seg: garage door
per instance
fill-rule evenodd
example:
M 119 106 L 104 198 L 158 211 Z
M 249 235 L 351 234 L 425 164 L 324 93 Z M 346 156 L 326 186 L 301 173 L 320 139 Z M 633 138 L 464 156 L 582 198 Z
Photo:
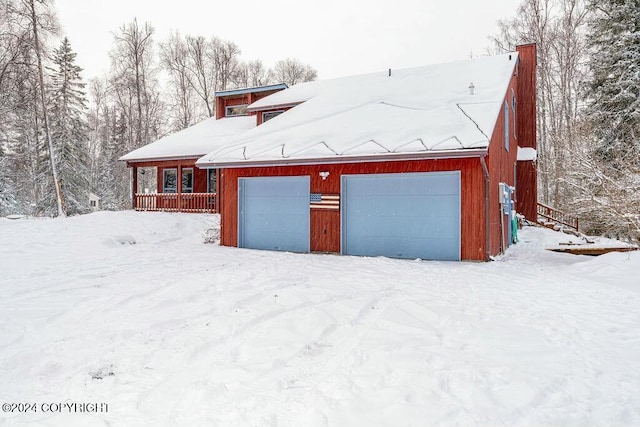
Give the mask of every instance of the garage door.
M 438 260 L 460 260 L 460 171 L 450 172 L 356 175 L 343 175 L 342 180 L 342 253 L 351 255 L 382 256 L 397 258 L 416 258 Z
M 304 177 L 273 177 L 239 178 L 239 202 L 238 235 L 239 247 L 258 249 L 263 249 L 298 252 L 309 252 L 310 209 L 309 205 L 310 195 L 310 181 L 308 176 Z

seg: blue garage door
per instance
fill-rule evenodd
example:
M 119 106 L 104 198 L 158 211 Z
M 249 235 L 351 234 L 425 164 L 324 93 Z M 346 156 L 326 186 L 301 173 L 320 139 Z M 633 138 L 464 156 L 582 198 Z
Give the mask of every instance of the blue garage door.
M 438 260 L 460 260 L 460 171 L 449 172 L 358 175 L 343 175 L 342 180 L 342 253 L 352 255 L 377 256 L 386 256 L 396 258 L 416 258 Z
M 309 252 L 310 208 L 310 178 L 306 177 L 271 177 L 239 178 L 239 202 L 238 235 L 239 247 L 248 248 L 300 252 Z

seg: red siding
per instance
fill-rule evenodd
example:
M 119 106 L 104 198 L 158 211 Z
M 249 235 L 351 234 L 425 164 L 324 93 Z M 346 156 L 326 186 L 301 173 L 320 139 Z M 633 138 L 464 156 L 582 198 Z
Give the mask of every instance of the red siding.
M 518 146 L 537 148 L 536 119 L 536 44 L 529 44 L 517 47 L 520 57 L 517 95 L 518 99 Z M 517 173 L 518 211 L 531 221 L 537 221 L 537 170 L 535 162 L 518 162 Z
M 461 171 L 461 203 L 462 207 L 461 230 L 461 258 L 467 260 L 485 260 L 484 208 L 484 180 L 480 160 L 476 158 L 464 159 L 363 163 L 326 165 L 266 167 L 222 170 L 222 192 L 220 209 L 222 221 L 221 244 L 228 246 L 237 246 L 237 210 L 238 178 L 256 176 L 310 176 L 312 192 L 334 194 L 340 194 L 341 174 L 358 174 L 448 171 Z M 340 211 L 321 211 L 311 210 L 311 250 L 322 252 L 340 252 Z M 319 174 L 323 170 L 331 174 L 323 181 Z
M 489 193 L 490 199 L 489 203 L 490 233 L 490 254 L 495 255 L 506 249 L 509 237 L 507 234 L 508 224 L 501 224 L 502 213 L 499 198 L 499 183 L 503 182 L 515 188 L 514 166 L 516 162 L 518 145 L 522 146 L 520 137 L 528 132 L 520 128 L 528 125 L 530 121 L 522 119 L 528 113 L 521 108 L 522 103 L 519 98 L 518 91 L 520 76 L 522 69 L 522 59 L 521 57 L 520 70 L 514 73 L 506 93 L 492 137 L 487 158 L 487 164 L 489 171 Z M 509 149 L 505 149 L 505 133 L 504 104 L 505 100 L 509 108 Z M 512 96 L 514 92 L 516 96 L 517 106 L 517 124 L 513 121 Z M 524 201 L 525 197 L 517 186 L 516 199 Z M 505 232 L 503 241 L 501 242 L 503 225 Z M 514 125 L 516 133 L 517 138 L 514 138 Z
M 491 255 L 499 254 L 509 238 L 506 234 L 507 225 L 504 223 L 505 235 L 502 242 L 501 208 L 498 197 L 500 181 L 515 187 L 517 177 L 517 209 L 530 219 L 534 218 L 537 205 L 537 190 L 535 164 L 528 162 L 519 162 L 516 178 L 514 172 L 517 156 L 517 146 L 536 148 L 535 66 L 536 56 L 535 45 L 518 46 L 520 54 L 520 64 L 512 78 L 504 98 L 509 107 L 509 150 L 505 148 L 504 103 L 501 106 L 486 159 L 489 175 L 489 206 L 485 207 L 485 180 L 479 158 L 391 162 L 380 162 L 330 165 L 292 166 L 224 169 L 221 173 L 221 184 L 219 194 L 221 218 L 221 244 L 228 246 L 237 246 L 237 185 L 239 177 L 262 176 L 311 176 L 311 192 L 334 194 L 340 194 L 341 174 L 360 174 L 446 171 L 461 171 L 461 199 L 462 204 L 461 233 L 461 259 L 466 260 L 485 260 L 487 252 Z M 311 251 L 340 252 L 340 211 L 329 211 L 311 210 Z M 485 208 L 489 213 L 489 247 L 487 251 L 485 245 L 485 227 L 486 223 Z M 517 122 L 513 120 L 512 93 L 515 93 L 517 104 Z M 321 180 L 320 171 L 327 171 L 331 173 L 326 180 Z
M 245 105 L 249 105 L 259 100 L 280 90 L 281 89 L 276 90 L 266 91 L 262 92 L 250 93 L 239 95 L 219 96 L 215 98 L 215 114 L 217 120 L 226 116 L 226 106 Z M 256 113 L 250 113 L 250 115 L 254 115 Z

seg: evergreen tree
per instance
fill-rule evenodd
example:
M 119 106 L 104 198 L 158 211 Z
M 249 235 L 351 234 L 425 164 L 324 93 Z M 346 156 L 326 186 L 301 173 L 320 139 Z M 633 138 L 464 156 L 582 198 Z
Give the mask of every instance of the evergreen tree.
M 80 74 L 82 69 L 75 64 L 76 55 L 71 48 L 68 39 L 64 38 L 59 47 L 54 49 L 53 62 L 54 66 L 51 70 L 50 106 L 51 124 L 51 131 L 56 159 L 59 170 L 59 178 L 66 209 L 68 214 L 77 214 L 87 212 L 89 208 L 89 184 L 90 162 L 88 150 L 89 129 L 85 115 L 87 101 L 83 83 Z
M 117 161 L 123 153 L 123 147 L 128 137 L 128 129 L 126 119 L 122 114 L 118 114 L 116 109 L 104 107 L 104 121 L 109 124 L 108 127 L 110 131 L 102 134 L 100 140 L 100 157 L 98 162 L 97 180 L 95 188 L 95 192 L 102 198 L 102 208 L 108 210 L 118 210 L 130 207 L 129 196 L 129 180 L 121 178 L 129 173 L 124 162 Z
M 596 145 L 596 152 L 601 159 L 616 169 L 625 169 L 629 162 L 636 162 L 640 153 L 640 0 L 591 0 L 590 4 L 593 14 L 589 39 L 592 54 L 589 63 L 592 76 L 589 86 L 587 114 L 590 120 Z
M 588 64 L 591 76 L 585 95 L 585 131 L 584 145 L 588 148 L 576 160 L 581 166 L 572 184 L 576 190 L 574 209 L 581 217 L 581 223 L 587 232 L 600 233 L 637 242 L 640 241 L 640 193 L 638 189 L 640 181 L 640 0 L 589 0 L 592 13 L 588 39 L 591 53 Z
M 3 148 L 4 142 L 0 139 L 0 217 L 14 212 L 17 206 L 17 201 L 15 195 L 15 189 L 12 184 L 9 171 L 9 160 Z

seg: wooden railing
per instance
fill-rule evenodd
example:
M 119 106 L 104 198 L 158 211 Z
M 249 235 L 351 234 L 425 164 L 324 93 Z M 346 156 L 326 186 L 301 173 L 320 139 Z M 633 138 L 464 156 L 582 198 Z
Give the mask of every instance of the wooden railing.
M 150 194 L 144 193 L 135 193 L 135 210 L 140 211 L 154 211 L 177 212 L 212 213 L 217 212 L 216 205 L 216 193 L 154 193 Z
M 545 220 L 564 225 L 571 228 L 575 229 L 577 232 L 579 229 L 579 222 L 578 218 L 570 215 L 566 213 L 549 206 L 542 203 L 537 203 L 537 210 L 538 216 L 544 218 Z

